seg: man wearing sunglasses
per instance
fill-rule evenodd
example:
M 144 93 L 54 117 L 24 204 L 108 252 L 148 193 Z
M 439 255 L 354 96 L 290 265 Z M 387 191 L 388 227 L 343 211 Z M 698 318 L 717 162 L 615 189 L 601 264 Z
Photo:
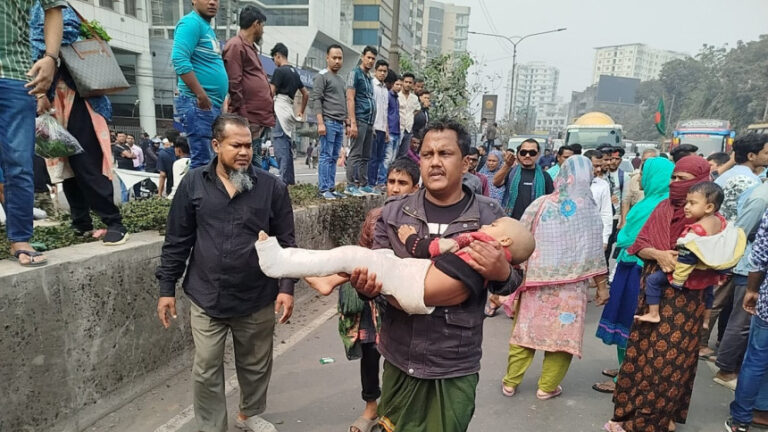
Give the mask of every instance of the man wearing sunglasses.
M 527 139 L 521 143 L 517 150 L 517 164 L 516 166 L 514 153 L 506 152 L 504 156 L 504 166 L 494 175 L 493 182 L 496 187 L 505 187 L 502 205 L 510 217 L 519 220 L 528 206 L 538 197 L 552 193 L 554 189 L 552 179 L 536 162 L 540 153 L 540 144 L 534 139 Z

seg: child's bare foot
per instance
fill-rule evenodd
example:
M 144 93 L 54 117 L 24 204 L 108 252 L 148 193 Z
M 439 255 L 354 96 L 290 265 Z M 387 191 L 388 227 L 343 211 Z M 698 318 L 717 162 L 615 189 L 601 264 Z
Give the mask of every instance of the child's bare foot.
M 325 296 L 329 295 L 332 292 L 336 285 L 333 284 L 328 278 L 324 277 L 305 277 L 304 279 L 309 286 L 317 291 L 321 294 Z
M 635 320 L 643 322 L 655 323 L 659 323 L 660 321 L 660 316 L 657 314 L 646 313 L 648 314 L 640 315 L 635 315 L 634 318 Z
M 258 240 L 261 241 L 266 241 L 269 237 L 267 233 L 263 231 L 260 231 L 258 236 Z
M 410 225 L 403 225 L 399 227 L 398 232 L 398 236 L 401 242 L 401 243 L 405 244 L 406 241 L 409 236 L 417 233 L 414 227 Z

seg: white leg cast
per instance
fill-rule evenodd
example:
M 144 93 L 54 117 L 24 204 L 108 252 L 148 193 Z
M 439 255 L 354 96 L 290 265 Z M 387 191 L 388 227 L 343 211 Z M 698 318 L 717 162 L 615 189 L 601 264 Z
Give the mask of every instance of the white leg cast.
M 312 276 L 325 276 L 343 272 L 350 273 L 356 268 L 365 267 L 371 273 L 375 273 L 378 281 L 382 283 L 382 293 L 393 296 L 408 314 L 429 314 L 435 309 L 424 304 L 424 284 L 427 270 L 431 264 L 430 260 L 408 258 L 404 259 L 399 258 L 389 249 L 373 250 L 357 246 L 344 246 L 328 250 L 312 250 L 297 248 L 282 248 L 275 237 L 270 237 L 266 240 L 256 242 L 255 246 L 258 254 L 260 266 L 265 275 L 274 278 L 298 278 Z

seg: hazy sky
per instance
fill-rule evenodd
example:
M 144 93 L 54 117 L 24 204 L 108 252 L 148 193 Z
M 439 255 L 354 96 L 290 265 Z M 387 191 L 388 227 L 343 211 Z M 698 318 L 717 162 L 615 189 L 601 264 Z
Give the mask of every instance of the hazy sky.
M 567 27 L 567 31 L 531 37 L 518 45 L 518 64 L 533 61 L 544 61 L 560 69 L 558 93 L 567 103 L 572 90 L 582 90 L 591 83 L 594 47 L 630 43 L 644 43 L 652 47 L 684 52 L 692 55 L 697 53 L 703 43 L 734 46 L 737 40 L 756 40 L 760 34 L 768 34 L 768 0 L 645 0 L 641 1 L 627 0 L 446 0 L 457 4 L 471 7 L 470 30 L 514 36 Z M 512 45 L 502 39 L 469 34 L 468 50 L 485 63 L 486 73 L 501 74 L 505 78 L 494 82 L 492 91 L 499 94 L 499 117 L 506 106 L 505 87 L 512 60 Z M 488 13 L 483 12 L 483 4 Z

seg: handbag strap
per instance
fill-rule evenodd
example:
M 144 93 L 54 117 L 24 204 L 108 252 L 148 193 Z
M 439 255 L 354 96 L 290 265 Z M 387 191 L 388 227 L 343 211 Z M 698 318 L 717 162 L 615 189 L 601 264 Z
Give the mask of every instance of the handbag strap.
M 78 10 L 69 2 L 67 2 L 68 7 L 73 10 L 81 22 L 90 32 L 92 38 L 103 42 L 103 41 L 96 32 L 93 28 L 88 20 L 80 14 Z

